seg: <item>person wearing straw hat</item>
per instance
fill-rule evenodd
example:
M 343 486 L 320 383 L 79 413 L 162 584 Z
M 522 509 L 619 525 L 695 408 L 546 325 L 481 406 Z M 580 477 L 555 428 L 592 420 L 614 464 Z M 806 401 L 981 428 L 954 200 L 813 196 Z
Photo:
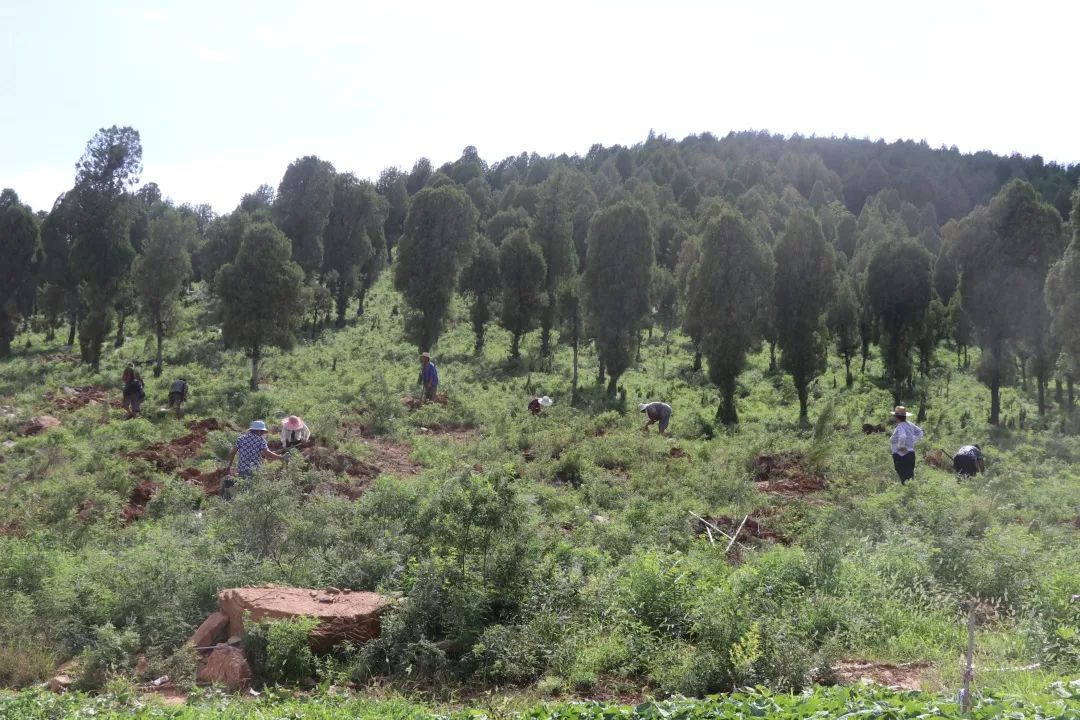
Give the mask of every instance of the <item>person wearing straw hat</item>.
M 239 456 L 236 475 L 246 479 L 250 478 L 261 463 L 263 459 L 274 460 L 283 460 L 284 456 L 274 452 L 269 449 L 266 438 L 268 430 L 266 423 L 260 419 L 251 423 L 247 432 L 239 436 L 229 455 L 226 471 L 227 476 L 222 486 L 222 496 L 226 499 L 231 499 L 231 489 L 234 483 L 232 476 L 232 468 L 234 460 Z
M 650 426 L 655 423 L 658 423 L 659 431 L 661 435 L 667 435 L 666 431 L 672 414 L 672 409 L 670 405 L 657 401 L 639 404 L 639 411 L 646 413 L 647 421 L 643 429 L 647 433 Z
M 311 435 L 310 429 L 300 417 L 295 415 L 290 415 L 281 422 L 280 434 L 282 446 L 286 449 L 301 445 L 309 440 Z
M 902 485 L 914 477 L 915 463 L 915 445 L 924 435 L 924 431 L 918 426 L 908 421 L 910 414 L 904 406 L 899 405 L 894 408 L 893 416 L 897 424 L 890 438 L 890 443 L 894 466 Z
M 553 405 L 553 400 L 546 395 L 541 397 L 534 396 L 528 405 L 528 410 L 535 416 L 540 415 L 544 409 Z
M 435 401 L 439 380 L 437 368 L 432 360 L 429 352 L 426 351 L 421 353 L 421 369 L 418 381 L 423 387 L 423 397 L 425 401 Z

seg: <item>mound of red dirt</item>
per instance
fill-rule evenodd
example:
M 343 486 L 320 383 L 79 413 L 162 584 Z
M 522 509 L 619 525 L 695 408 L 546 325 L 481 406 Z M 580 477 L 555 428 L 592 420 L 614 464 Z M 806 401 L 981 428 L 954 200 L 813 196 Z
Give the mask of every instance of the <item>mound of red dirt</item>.
M 895 690 L 921 690 L 919 679 L 922 671 L 930 665 L 926 662 L 907 663 L 898 665 L 857 660 L 850 660 L 837 663 L 832 668 L 839 684 L 871 683 L 885 686 Z
M 203 420 L 190 422 L 187 426 L 190 432 L 186 435 L 175 439 L 167 443 L 156 443 L 128 454 L 130 459 L 143 459 L 153 464 L 159 469 L 167 472 L 176 470 L 186 461 L 195 456 L 205 442 L 208 434 L 213 431 L 222 429 L 222 425 L 215 418 L 208 418 Z
M 60 426 L 62 421 L 50 415 L 44 415 L 32 419 L 20 428 L 19 433 L 25 437 L 35 436 L 47 429 Z
M 826 489 L 826 477 L 809 471 L 806 467 L 806 458 L 802 452 L 785 452 L 773 454 L 759 454 L 754 463 L 757 490 L 785 495 L 802 495 Z
M 315 652 L 325 652 L 334 646 L 347 640 L 359 645 L 380 634 L 380 615 L 387 606 L 387 599 L 377 593 L 341 591 L 331 587 L 319 590 L 301 588 L 268 586 L 227 589 L 220 592 L 218 598 L 221 611 L 229 618 L 229 636 L 243 636 L 245 632 L 245 615 L 249 612 L 251 621 L 257 622 L 263 618 L 279 619 L 306 616 L 318 619 L 320 623 L 308 636 L 309 645 Z
M 926 463 L 932 467 L 949 472 L 953 472 L 953 467 L 951 458 L 942 449 L 935 449 L 924 454 L 923 458 Z
M 123 508 L 121 512 L 122 517 L 125 522 L 131 522 L 143 516 L 150 501 L 159 488 L 158 484 L 148 480 L 144 480 L 136 485 L 132 492 L 128 502 Z
M 103 386 L 84 386 L 82 387 L 66 387 L 62 390 L 47 394 L 46 399 L 56 408 L 67 411 L 76 410 L 91 404 L 108 404 L 108 390 Z M 113 407 L 120 407 L 120 401 L 113 403 Z
M 362 477 L 373 478 L 381 474 L 381 468 L 348 455 L 322 446 L 311 445 L 301 449 L 301 453 L 311 466 L 318 469 L 325 470 L 338 474 L 344 474 L 353 477 Z
M 221 468 L 212 471 L 202 472 L 195 468 L 184 468 L 178 473 L 181 478 L 190 483 L 200 485 L 203 489 L 206 495 L 220 495 L 221 485 L 227 474 L 227 468 Z
M 671 447 L 669 451 L 669 457 L 674 458 L 681 458 L 688 457 L 686 451 L 679 447 Z

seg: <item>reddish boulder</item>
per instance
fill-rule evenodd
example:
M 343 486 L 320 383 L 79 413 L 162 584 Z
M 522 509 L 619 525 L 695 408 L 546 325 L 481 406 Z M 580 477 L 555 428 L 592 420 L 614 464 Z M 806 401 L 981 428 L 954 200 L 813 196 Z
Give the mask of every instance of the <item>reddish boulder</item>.
M 380 615 L 388 603 L 383 596 L 369 592 L 331 593 L 300 588 L 270 586 L 228 589 L 218 595 L 221 611 L 229 618 L 229 635 L 244 635 L 244 616 L 247 611 L 252 620 L 288 618 L 306 616 L 318 619 L 321 623 L 309 634 L 309 644 L 313 651 L 325 652 L 335 645 L 347 640 L 358 645 L 378 635 L 380 631 Z
M 248 687 L 252 678 L 252 670 L 243 652 L 238 648 L 223 644 L 216 647 L 200 665 L 197 674 L 197 681 L 222 685 L 234 692 Z
M 194 647 L 208 647 L 216 644 L 226 637 L 226 632 L 229 626 L 229 617 L 221 612 L 214 612 L 202 623 L 188 641 L 188 644 Z
M 20 429 L 21 435 L 29 437 L 39 434 L 47 429 L 60 426 L 61 424 L 60 420 L 50 415 L 44 415 L 32 419 Z

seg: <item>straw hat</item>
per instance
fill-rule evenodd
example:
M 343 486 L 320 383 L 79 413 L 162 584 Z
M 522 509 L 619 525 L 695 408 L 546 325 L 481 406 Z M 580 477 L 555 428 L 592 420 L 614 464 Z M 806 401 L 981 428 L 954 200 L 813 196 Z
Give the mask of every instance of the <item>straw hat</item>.
M 298 416 L 292 415 L 282 421 L 282 427 L 286 430 L 300 430 L 303 426 L 303 421 Z
M 539 404 L 544 407 L 550 407 L 554 401 L 550 397 L 545 395 L 538 399 Z
M 267 427 L 265 422 L 261 420 L 256 420 L 251 423 L 249 427 L 249 431 L 265 432 L 267 431 Z
M 429 352 L 425 351 L 426 352 L 422 352 L 420 356 L 421 358 L 425 358 L 430 360 L 430 356 L 431 357 Z
M 911 414 L 904 405 L 898 405 L 894 407 L 893 416 L 899 419 L 904 419 Z
M 638 405 L 639 411 L 640 411 L 644 412 L 648 406 L 646 403 L 642 403 Z

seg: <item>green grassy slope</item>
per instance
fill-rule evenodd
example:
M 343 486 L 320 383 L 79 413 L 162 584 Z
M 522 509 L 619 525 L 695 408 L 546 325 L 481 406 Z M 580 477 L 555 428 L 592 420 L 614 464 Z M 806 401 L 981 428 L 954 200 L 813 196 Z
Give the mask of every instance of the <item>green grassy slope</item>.
M 640 364 L 623 378 L 626 409 L 601 397 L 593 354 L 582 353 L 582 402 L 570 408 L 570 350 L 561 346 L 548 367 L 538 357 L 538 338 L 527 337 L 522 366 L 507 363 L 508 335 L 492 327 L 484 355 L 476 358 L 464 309 L 434 351 L 449 404 L 408 411 L 401 398 L 416 391 L 416 351 L 400 339 L 399 299 L 384 279 L 372 293 L 366 314 L 343 331 L 325 331 L 288 353 L 270 352 L 259 393 L 247 392 L 247 364 L 239 352 L 223 350 L 200 293 L 186 303 L 184 331 L 168 342 L 166 375 L 148 381 L 144 417 L 130 421 L 99 404 L 63 411 L 47 396 L 73 386 L 103 385 L 116 401 L 123 361 L 150 357 L 149 340 L 139 335 L 103 361 L 107 373 L 95 377 L 38 337 L 0 368 L 0 434 L 12 443 L 0 448 L 0 684 L 23 685 L 45 677 L 60 662 L 81 653 L 85 665 L 131 676 L 140 653 L 148 659 L 145 676 L 190 674 L 190 660 L 174 651 L 213 606 L 218 588 L 260 582 L 344 586 L 402 594 L 377 643 L 338 657 L 319 676 L 385 683 L 402 690 L 520 686 L 543 695 L 620 696 L 709 693 L 758 683 L 784 689 L 833 680 L 832 666 L 851 659 L 913 663 L 922 688 L 953 690 L 959 685 L 968 597 L 979 595 L 978 686 L 1029 694 L 1080 668 L 1080 610 L 1068 598 L 1079 591 L 1080 441 L 1070 423 L 1056 414 L 1040 424 L 1030 397 L 1018 388 L 1005 390 L 1002 409 L 1013 430 L 986 427 L 987 392 L 942 348 L 925 387 L 928 404 L 916 481 L 902 488 L 893 475 L 886 434 L 863 435 L 862 423 L 885 423 L 892 402 L 874 359 L 849 391 L 836 358 L 812 391 L 811 418 L 826 415 L 814 429 L 799 428 L 797 399 L 789 380 L 768 372 L 768 352 L 755 355 L 740 381 L 738 432 L 715 428 L 716 392 L 691 367 L 690 347 L 680 334 L 646 340 Z M 227 425 L 182 464 L 207 471 L 218 467 L 237 431 L 252 419 L 301 414 L 323 445 L 391 470 L 353 501 L 333 489 L 344 480 L 294 464 L 271 466 L 232 504 L 203 496 L 202 489 L 125 454 L 185 435 L 187 420 L 213 417 Z M 756 485 L 758 456 L 795 453 L 803 458 L 789 473 L 824 480 L 824 489 L 806 494 L 765 492 Z M 926 451 L 978 441 L 990 456 L 988 474 L 964 483 L 924 462 Z M 642 433 L 637 401 L 663 398 L 675 407 L 670 439 Z M 708 538 L 693 512 L 726 530 L 749 514 L 763 539 L 746 539 L 725 556 L 726 538 Z M 171 380 L 184 374 L 192 387 L 185 421 L 159 411 Z M 122 514 L 137 483 L 159 486 L 143 517 L 127 523 Z M 17 432 L 28 417 L 55 414 L 63 426 L 26 439 Z M 552 395 L 557 403 L 535 419 L 524 408 L 532 393 Z

